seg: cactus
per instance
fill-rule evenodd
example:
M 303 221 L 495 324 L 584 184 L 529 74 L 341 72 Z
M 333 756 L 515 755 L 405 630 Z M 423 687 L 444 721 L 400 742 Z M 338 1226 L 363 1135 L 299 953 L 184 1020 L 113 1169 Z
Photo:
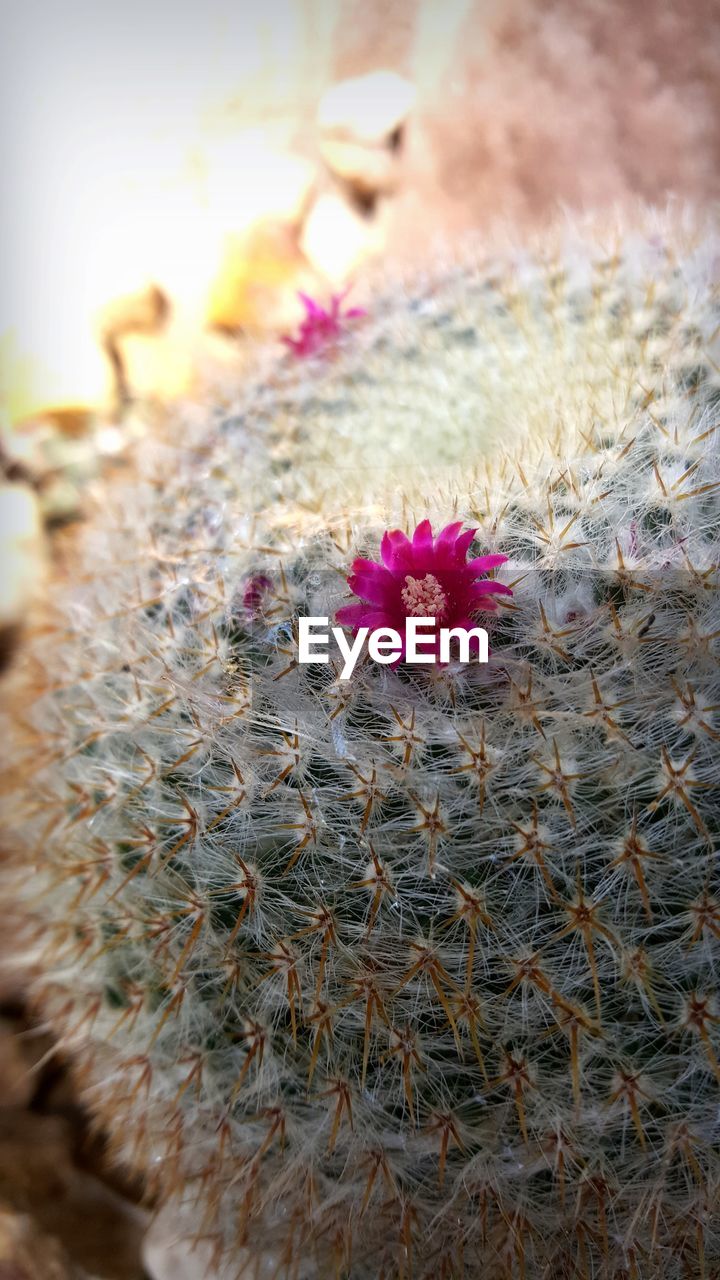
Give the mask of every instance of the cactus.
M 578 247 L 485 269 L 449 266 L 412 290 L 394 290 L 326 357 L 279 362 L 226 414 L 186 424 L 172 445 L 147 446 L 135 489 L 108 495 L 82 544 L 82 562 L 37 635 L 22 679 L 44 686 L 13 728 L 23 758 L 21 894 L 33 913 L 36 999 L 72 1054 L 85 1095 L 123 1158 L 145 1170 L 149 1188 L 237 1273 L 301 1277 L 707 1277 L 717 1265 L 718 967 L 718 605 L 716 575 L 720 505 L 717 324 L 707 248 L 629 236 L 609 259 Z M 354 557 L 377 558 L 384 529 L 412 530 L 424 520 L 475 529 L 471 554 L 507 556 L 497 577 L 513 590 L 489 617 L 491 663 L 410 668 L 362 662 L 345 682 L 334 665 L 297 665 L 296 619 L 346 609 Z

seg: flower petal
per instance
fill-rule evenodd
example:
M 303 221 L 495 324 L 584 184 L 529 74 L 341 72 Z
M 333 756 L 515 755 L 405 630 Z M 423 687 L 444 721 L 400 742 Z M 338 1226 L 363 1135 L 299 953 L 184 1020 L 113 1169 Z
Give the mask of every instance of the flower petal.
M 456 600 L 457 610 L 473 613 L 479 609 L 486 611 L 495 611 L 497 607 L 497 595 L 512 595 L 512 591 L 503 584 L 488 581 L 474 584 Z
M 363 603 L 355 603 L 342 606 L 336 610 L 336 618 L 340 625 L 352 627 L 363 625 L 362 620 L 368 611 L 368 606 Z
M 390 583 L 394 582 L 395 580 L 389 569 L 377 562 L 364 557 L 356 557 L 352 563 L 351 570 L 352 574 L 357 575 L 377 575 L 384 578 Z
M 336 620 L 341 626 L 351 628 L 356 631 L 361 627 L 366 626 L 372 629 L 376 629 L 380 627 L 393 627 L 397 629 L 396 620 L 384 610 L 375 608 L 363 603 L 341 606 L 336 612 Z
M 382 559 L 386 567 L 392 571 L 397 571 L 402 568 L 412 568 L 412 546 L 406 535 L 400 530 L 386 531 L 383 536 L 380 549 Z
M 452 626 L 462 628 L 468 632 L 479 626 L 482 626 L 482 620 L 468 616 L 464 616 L 454 620 Z M 479 649 L 480 643 L 480 638 L 473 636 L 469 636 L 469 643 L 470 650 Z
M 462 520 L 448 525 L 438 533 L 434 541 L 433 560 L 435 566 L 455 566 L 458 561 L 456 550 L 457 539 L 462 526 Z
M 355 595 L 361 599 L 369 601 L 375 604 L 384 604 L 391 605 L 396 598 L 398 589 L 396 581 L 390 572 L 381 565 L 370 565 L 376 572 L 366 569 L 358 573 L 352 574 L 348 579 L 348 584 Z
M 465 565 L 466 561 L 467 553 L 477 532 L 477 528 L 471 528 L 463 533 L 456 539 L 454 549 L 454 558 L 457 564 Z
M 474 583 L 470 588 L 470 592 L 474 595 L 484 595 L 493 593 L 498 594 L 509 595 L 513 594 L 512 588 L 503 583 L 493 579 L 487 579 Z
M 429 519 L 424 519 L 417 527 L 413 535 L 412 542 L 413 556 L 416 567 L 425 567 L 423 566 L 418 566 L 418 558 L 421 557 L 425 560 L 432 561 L 433 541 L 432 527 Z
M 477 574 L 489 571 L 507 562 L 508 558 L 506 555 L 498 554 L 488 554 L 488 555 L 477 557 L 467 562 L 467 567 Z
M 327 312 L 309 295 L 301 291 L 298 291 L 298 296 L 306 309 L 309 317 L 316 316 L 316 317 L 327 316 Z
M 446 546 L 453 546 L 456 541 L 463 522 L 461 520 L 449 524 L 442 529 L 437 535 L 435 539 L 435 549 L 437 550 Z

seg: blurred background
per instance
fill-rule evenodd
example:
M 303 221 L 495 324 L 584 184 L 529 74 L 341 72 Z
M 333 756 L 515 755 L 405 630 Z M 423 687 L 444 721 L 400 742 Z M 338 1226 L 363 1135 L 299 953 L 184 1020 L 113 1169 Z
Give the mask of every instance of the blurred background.
M 11 0 L 4 7 L 0 59 L 0 171 L 3 187 L 0 246 L 0 639 L 7 662 L 57 546 L 82 516 L 84 497 L 117 464 L 133 441 L 181 397 L 206 395 L 211 385 L 239 386 L 257 344 L 279 344 L 303 316 L 298 289 L 322 301 L 352 283 L 351 302 L 368 303 L 368 282 L 379 267 L 421 264 L 471 230 L 487 245 L 533 233 L 554 218 L 674 199 L 710 210 L 720 195 L 720 0 L 371 0 L 65 0 Z M 9 1280 L 201 1276 L 202 1262 L 171 1243 L 137 1204 L 138 1191 L 113 1170 L 73 1095 L 52 1044 L 32 1021 L 8 964 L 0 975 L 0 1278 Z

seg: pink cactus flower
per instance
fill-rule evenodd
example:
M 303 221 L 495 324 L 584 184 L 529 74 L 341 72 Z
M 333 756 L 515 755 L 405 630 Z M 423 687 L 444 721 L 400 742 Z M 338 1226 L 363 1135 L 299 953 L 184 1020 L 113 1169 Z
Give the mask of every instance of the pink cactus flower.
M 350 289 L 346 289 L 341 293 L 332 295 L 329 310 L 323 307 L 308 295 L 302 292 L 298 294 L 305 308 L 306 314 L 300 326 L 297 337 L 283 336 L 282 341 L 299 357 L 312 356 L 326 348 L 342 335 L 346 321 L 366 315 L 365 309 L 355 307 L 342 311 L 342 304 Z
M 271 579 L 263 574 L 256 574 L 248 579 L 243 592 L 243 609 L 248 617 L 253 618 L 260 612 L 265 594 L 272 586 Z
M 401 530 L 387 531 L 383 536 L 380 549 L 382 564 L 363 558 L 354 559 L 348 585 L 361 602 L 344 606 L 337 611 L 337 622 L 355 632 L 362 627 L 395 629 L 404 639 L 406 618 L 411 617 L 436 617 L 438 628 L 462 627 L 468 630 L 478 625 L 476 614 L 482 611 L 495 612 L 497 595 L 513 595 L 510 587 L 481 575 L 505 563 L 507 557 L 499 553 L 466 559 L 476 529 L 462 531 L 462 521 L 449 524 L 434 537 L 430 521 L 426 519 L 416 528 L 411 541 Z M 435 648 L 436 659 L 439 648 L 439 636 Z

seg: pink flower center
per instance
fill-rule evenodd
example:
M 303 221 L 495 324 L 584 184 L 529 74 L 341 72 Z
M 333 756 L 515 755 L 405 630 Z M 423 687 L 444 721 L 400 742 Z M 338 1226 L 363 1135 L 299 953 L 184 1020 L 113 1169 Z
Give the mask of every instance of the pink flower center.
M 429 572 L 421 580 L 408 575 L 405 579 L 406 584 L 401 593 L 401 597 L 408 615 L 418 617 L 442 616 L 447 607 L 447 597 L 436 577 Z

